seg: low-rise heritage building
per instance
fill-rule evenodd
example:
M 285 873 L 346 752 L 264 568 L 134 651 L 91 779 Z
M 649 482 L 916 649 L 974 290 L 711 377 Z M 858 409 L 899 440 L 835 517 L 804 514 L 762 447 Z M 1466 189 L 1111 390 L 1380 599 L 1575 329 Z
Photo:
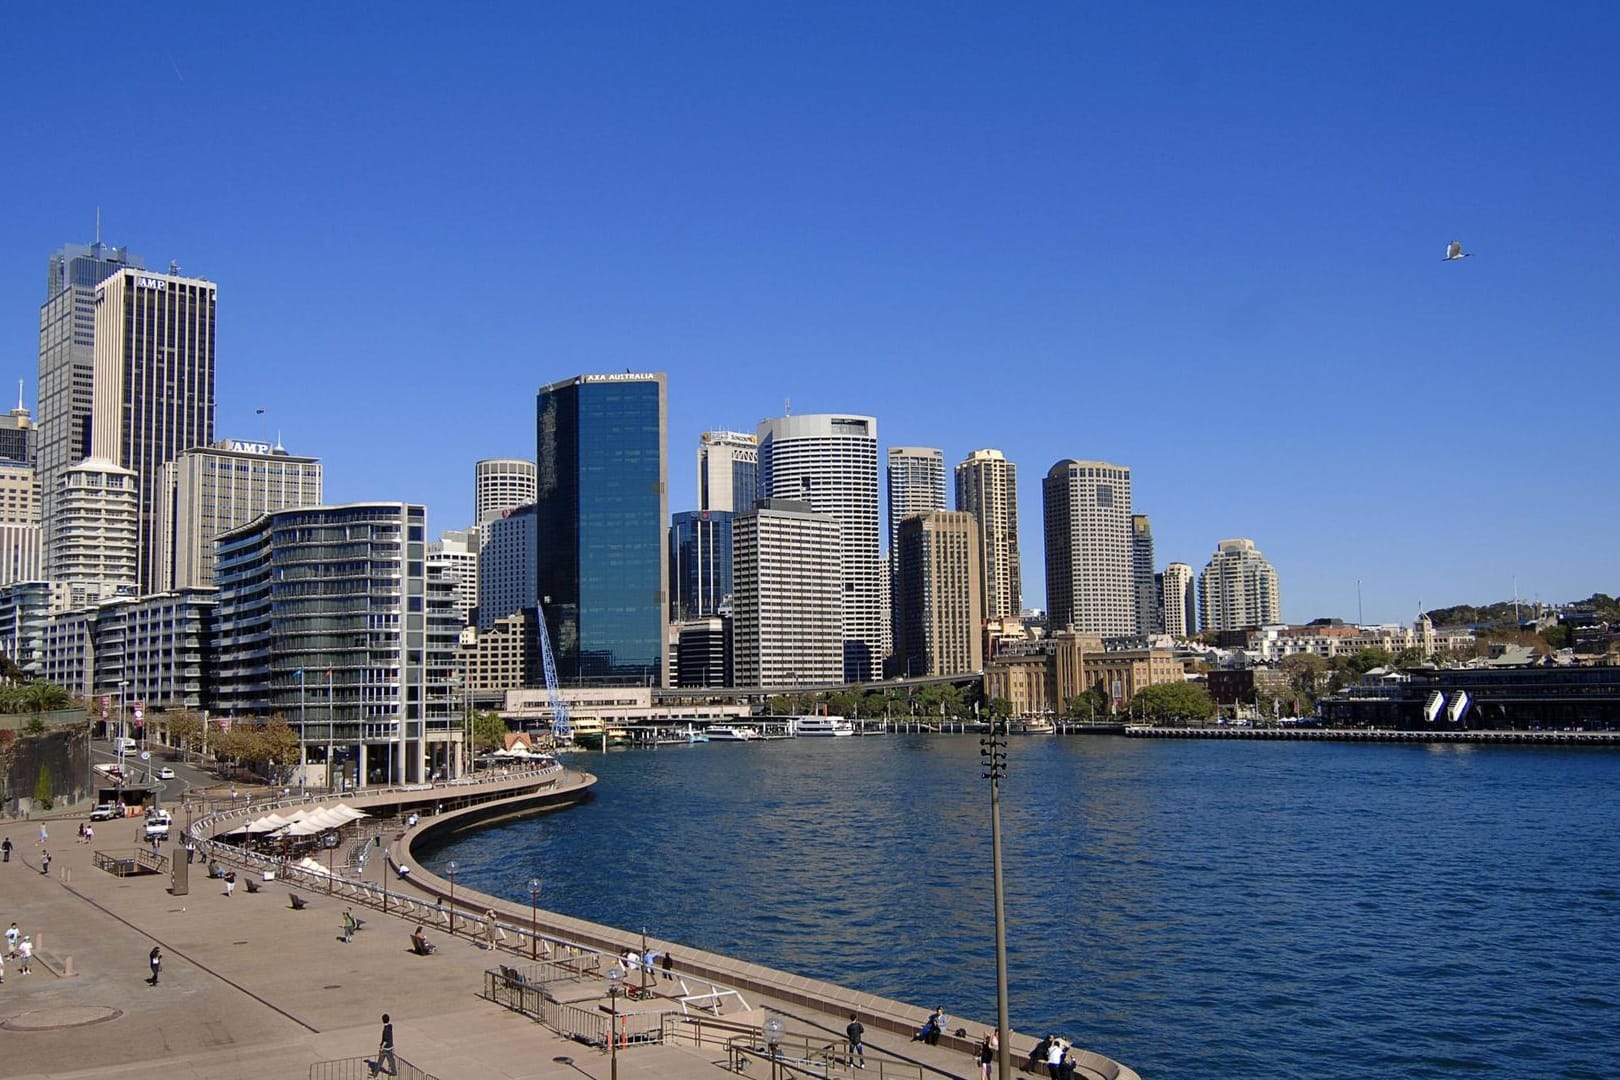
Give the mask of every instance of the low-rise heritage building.
M 983 685 L 986 699 L 1007 699 L 1015 715 L 1061 715 L 1068 711 L 1073 700 L 1086 691 L 1095 689 L 1109 699 L 1115 712 L 1127 709 L 1132 698 L 1145 686 L 1184 681 L 1184 667 L 1172 651 L 1158 648 L 1108 649 L 1102 636 L 1064 630 L 1028 644 L 1022 650 L 1004 652 L 986 662 Z

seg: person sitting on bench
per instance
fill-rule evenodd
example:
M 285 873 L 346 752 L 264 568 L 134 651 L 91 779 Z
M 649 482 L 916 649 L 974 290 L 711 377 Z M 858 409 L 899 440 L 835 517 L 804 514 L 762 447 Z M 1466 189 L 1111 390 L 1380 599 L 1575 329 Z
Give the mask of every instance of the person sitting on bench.
M 419 924 L 410 937 L 413 952 L 417 955 L 427 956 L 432 955 L 435 950 L 435 946 L 426 940 L 423 924 Z

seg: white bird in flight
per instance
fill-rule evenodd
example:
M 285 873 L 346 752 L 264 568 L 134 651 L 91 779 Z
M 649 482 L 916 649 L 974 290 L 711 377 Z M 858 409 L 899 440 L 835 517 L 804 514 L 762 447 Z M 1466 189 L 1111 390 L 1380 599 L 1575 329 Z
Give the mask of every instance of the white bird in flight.
M 1447 246 L 1443 261 L 1453 261 L 1472 256 L 1471 252 L 1466 253 L 1462 251 L 1462 247 L 1461 242 L 1453 240 Z

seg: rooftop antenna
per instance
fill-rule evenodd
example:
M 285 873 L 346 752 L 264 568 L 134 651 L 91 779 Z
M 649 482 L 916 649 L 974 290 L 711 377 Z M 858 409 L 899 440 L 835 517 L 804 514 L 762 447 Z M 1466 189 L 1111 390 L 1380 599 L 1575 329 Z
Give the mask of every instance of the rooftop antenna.
M 1358 578 L 1356 583 L 1357 587 L 1358 617 L 1357 622 L 1358 626 L 1364 625 L 1364 619 L 1362 611 L 1362 599 L 1361 580 Z
M 101 242 L 101 209 L 98 205 L 96 209 L 95 238 L 95 243 L 99 246 Z
M 784 416 L 791 416 L 791 398 L 789 397 L 784 399 Z
M 18 411 L 24 411 L 26 407 L 24 403 L 24 387 L 25 379 L 19 378 L 19 398 Z

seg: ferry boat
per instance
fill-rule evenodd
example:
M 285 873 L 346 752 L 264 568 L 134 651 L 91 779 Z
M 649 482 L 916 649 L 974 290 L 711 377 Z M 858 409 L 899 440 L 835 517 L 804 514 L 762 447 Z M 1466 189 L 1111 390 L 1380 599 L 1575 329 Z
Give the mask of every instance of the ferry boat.
M 589 749 L 600 750 L 607 746 L 626 746 L 632 741 L 629 731 L 621 725 L 607 725 L 599 717 L 576 717 L 571 719 L 573 724 L 573 736 L 575 743 Z
M 1028 717 L 1010 720 L 1008 729 L 1010 734 L 1051 735 L 1056 733 L 1056 724 L 1051 720 L 1044 717 Z
M 840 716 L 798 716 L 792 718 L 794 734 L 799 737 L 835 737 L 852 736 L 856 734 L 854 726 L 850 721 Z
M 754 741 L 761 738 L 759 731 L 755 728 L 744 725 L 711 725 L 707 730 L 708 739 L 712 742 L 745 742 Z

